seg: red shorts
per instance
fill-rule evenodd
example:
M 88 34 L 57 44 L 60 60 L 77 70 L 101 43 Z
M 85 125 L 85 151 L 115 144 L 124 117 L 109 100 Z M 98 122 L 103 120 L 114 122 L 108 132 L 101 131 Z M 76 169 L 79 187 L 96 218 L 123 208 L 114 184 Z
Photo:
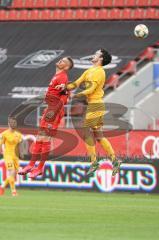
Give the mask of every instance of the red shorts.
M 55 136 L 55 135 L 57 131 L 57 129 L 60 123 L 62 118 L 63 118 L 64 114 L 64 108 L 62 108 L 58 114 L 57 114 L 55 119 L 52 121 L 46 121 L 46 113 L 47 115 L 48 111 L 51 111 L 47 108 L 45 109 L 44 110 L 40 123 L 40 130 L 44 131 L 47 134 L 45 135 L 51 136 Z

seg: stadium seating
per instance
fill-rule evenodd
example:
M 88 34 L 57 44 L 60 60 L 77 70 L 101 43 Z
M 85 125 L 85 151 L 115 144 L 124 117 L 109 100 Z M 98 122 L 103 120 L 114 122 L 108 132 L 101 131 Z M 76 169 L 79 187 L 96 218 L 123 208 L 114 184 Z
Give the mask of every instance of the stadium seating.
M 4 11 L 6 10 L 1 10 L 0 13 L 0 20 L 5 20 L 6 19 L 7 21 L 8 17 L 7 14 L 8 16 L 8 12 Z
M 116 89 L 119 84 L 119 75 L 115 74 L 113 74 L 109 77 L 111 78 L 108 78 L 108 79 L 105 86 L 106 90 L 108 88 L 111 88 Z
M 130 7 L 135 7 L 136 5 L 136 0 L 126 0 L 125 6 Z
M 134 10 L 133 14 L 133 18 L 136 19 L 144 19 L 145 17 L 145 9 L 139 8 L 138 8 Z
M 34 11 L 33 9 L 30 13 L 30 20 L 35 20 L 40 18 L 39 14 L 41 13 L 36 9 Z
M 14 0 L 12 3 L 12 8 L 23 8 L 24 6 L 24 1 L 20 0 Z
M 121 10 L 118 8 L 114 8 L 111 10 L 110 11 L 109 19 L 120 19 L 121 17 Z
M 41 19 L 44 20 L 50 20 L 51 18 L 51 14 L 52 12 L 48 9 L 41 11 Z
M 115 7 L 123 7 L 125 3 L 125 0 L 114 0 L 113 5 Z
M 131 19 L 132 11 L 130 8 L 124 8 L 122 14 L 121 18 L 124 19 Z
M 151 0 L 151 4 L 150 5 L 154 7 L 159 7 L 159 0 Z
M 25 1 L 25 3 L 24 7 L 27 8 L 34 8 L 35 6 L 35 1 L 30 0 L 26 0 L 28 1 Z
M 89 11 L 87 11 L 87 19 L 90 20 L 97 19 L 97 13 L 96 9 L 89 9 Z
M 134 74 L 136 71 L 136 63 L 137 65 L 136 61 L 133 60 L 131 61 L 122 69 L 121 68 L 121 73 L 125 73 Z
M 152 1 L 146 0 L 138 0 L 136 4 L 138 7 L 146 7 L 150 6 L 150 2 Z
M 99 10 L 98 13 L 98 20 L 109 19 L 109 15 L 110 11 L 108 9 L 104 8 L 103 8 Z
M 146 60 L 152 60 L 153 59 L 155 55 L 154 50 L 152 47 L 150 47 L 146 48 L 139 56 L 139 59 Z
M 29 18 L 29 11 L 25 10 L 21 10 L 20 12 L 19 10 L 19 19 L 17 20 L 28 20 Z
M 45 0 L 39 0 L 37 1 L 36 2 L 35 7 L 38 8 L 45 8 L 46 7 Z
M 79 20 L 85 19 L 85 17 L 86 15 L 84 10 L 82 9 L 78 9 L 76 12 L 76 19 Z
M 70 0 L 69 7 L 74 8 L 80 7 L 79 6 L 79 0 L 72 0 L 71 2 Z
M 44 20 L 115 20 L 120 19 L 118 20 L 151 19 L 159 19 L 159 0 L 14 0 L 12 4 L 11 8 L 0 10 L 0 19 L 5 21 L 10 20 Z M 12 11 L 16 9 L 18 11 Z
M 103 0 L 103 4 L 102 2 L 103 7 L 112 7 L 112 0 Z
M 132 10 L 129 8 L 120 9 L 120 8 L 105 9 L 105 8 L 101 9 L 97 9 L 92 8 L 88 9 L 46 9 L 42 10 L 38 9 L 26 9 L 18 10 L 20 9 L 4 10 L 0 10 L 0 20 L 6 21 L 10 20 L 14 21 L 19 20 L 32 20 L 36 21 L 45 20 L 115 20 L 119 19 L 119 20 L 150 19 L 159 19 L 159 9 L 152 8 L 146 9 L 137 8 Z
M 50 8 L 57 7 L 56 2 L 55 0 L 46 0 L 45 5 L 45 7 Z
M 131 8 L 138 7 L 152 7 L 150 6 L 156 7 L 158 6 L 159 8 L 159 0 L 14 0 L 12 4 L 12 8 L 103 8 L 110 7 L 108 8 L 119 7 L 123 8 L 126 7 L 133 7 Z

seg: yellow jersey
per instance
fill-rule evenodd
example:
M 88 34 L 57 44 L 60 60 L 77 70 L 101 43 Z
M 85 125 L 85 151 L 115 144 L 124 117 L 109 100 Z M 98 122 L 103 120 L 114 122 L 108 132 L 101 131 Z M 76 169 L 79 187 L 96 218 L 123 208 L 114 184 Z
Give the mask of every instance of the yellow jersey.
M 9 156 L 14 159 L 14 158 L 18 158 L 17 149 L 18 144 L 22 141 L 22 134 L 19 132 L 15 130 L 12 130 L 9 129 L 5 130 L 5 131 L 1 133 L 0 144 L 1 146 L 3 143 L 4 147 L 4 152 L 3 150 L 4 159 L 8 157 Z
M 99 102 L 103 102 L 102 98 L 104 94 L 103 88 L 105 84 L 106 77 L 105 72 L 102 66 L 98 66 L 96 67 L 94 66 L 90 68 L 83 73 L 80 78 L 79 78 L 74 82 L 67 85 L 67 89 L 70 90 L 80 86 L 82 82 L 83 83 L 85 84 L 85 90 L 75 95 L 78 97 L 82 96 L 86 96 L 88 104 L 93 102 L 97 103 Z

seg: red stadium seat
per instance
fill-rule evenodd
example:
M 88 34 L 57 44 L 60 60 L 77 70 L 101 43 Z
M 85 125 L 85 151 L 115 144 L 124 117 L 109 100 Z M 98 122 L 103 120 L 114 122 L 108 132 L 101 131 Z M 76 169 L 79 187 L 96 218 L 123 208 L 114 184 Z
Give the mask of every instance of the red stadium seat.
M 86 19 L 86 11 L 82 9 L 77 9 L 76 12 L 76 19 L 80 20 L 85 19 Z
M 36 0 L 35 5 L 36 8 L 45 8 L 45 0 Z
M 25 0 L 24 7 L 27 8 L 34 8 L 35 4 L 35 0 Z
M 60 8 L 65 8 L 69 6 L 68 1 L 69 0 L 57 0 L 57 5 L 56 6 Z
M 123 73 L 127 73 L 134 74 L 136 71 L 136 61 L 133 60 L 129 62 L 121 71 Z
M 159 7 L 159 0 L 151 0 L 151 6 L 158 7 Z
M 41 14 L 41 19 L 44 20 L 50 20 L 51 18 L 52 10 L 46 9 L 42 11 Z
M 20 0 L 14 0 L 12 3 L 11 7 L 14 8 L 23 8 L 24 6 L 24 1 Z
M 139 7 L 148 7 L 150 5 L 150 1 L 148 0 L 137 0 L 136 5 Z
M 111 0 L 103 0 L 102 5 L 104 7 L 112 7 L 113 5 L 113 1 Z
M 136 5 L 136 1 L 138 0 L 126 0 L 125 2 L 125 6 L 131 7 L 135 7 Z
M 138 8 L 134 10 L 133 13 L 133 19 L 144 19 L 146 14 L 146 13 L 145 9 L 139 8 Z
M 4 10 L 0 10 L 0 20 L 8 20 L 8 11 Z
M 64 11 L 59 9 L 55 9 L 53 12 L 53 19 L 57 20 L 61 20 L 64 19 Z
M 103 5 L 101 0 L 93 0 L 91 3 L 90 7 L 102 7 Z
M 107 82 L 106 80 L 106 86 L 105 84 L 106 89 L 110 87 L 113 87 L 115 90 L 119 84 L 119 75 L 115 74 L 113 74 L 109 77 L 111 78 L 108 78 Z
M 125 5 L 125 0 L 114 0 L 113 5 L 113 6 L 118 7 L 124 7 Z
M 88 10 L 87 11 L 87 18 L 88 20 L 97 19 L 97 13 L 96 9 L 90 9 Z
M 122 12 L 121 17 L 123 19 L 131 19 L 132 17 L 132 9 L 130 8 L 124 8 Z
M 45 3 L 46 7 L 49 8 L 55 8 L 57 5 L 57 0 L 46 0 Z
M 120 19 L 121 17 L 121 11 L 123 11 L 118 8 L 114 8 L 110 10 L 109 20 L 110 19 Z
M 16 9 L 9 11 L 8 14 L 8 20 L 18 20 L 19 18 L 19 10 L 14 10 Z
M 28 20 L 29 19 L 30 11 L 26 10 L 22 10 L 18 11 L 20 12 L 19 16 L 19 20 Z
M 103 8 L 104 9 L 100 9 L 98 12 L 97 18 L 100 20 L 104 20 L 109 18 L 109 13 L 111 12 L 107 9 Z
M 74 17 L 75 10 L 70 9 L 66 9 L 64 12 L 64 19 L 69 20 L 73 19 Z
M 158 10 L 154 8 L 148 8 L 146 11 L 146 19 L 155 19 L 157 15 L 157 12 Z
M 88 0 L 81 0 L 80 3 L 80 7 L 87 7 L 87 8 L 91 6 L 90 3 L 92 1 Z
M 80 0 L 71 0 L 69 5 L 72 9 L 72 7 L 76 7 L 76 8 L 80 6 Z
M 139 56 L 140 59 L 145 59 L 152 60 L 153 59 L 155 55 L 154 50 L 152 47 L 149 47 L 145 49 Z
M 30 15 L 29 19 L 32 20 L 39 20 L 39 16 L 40 18 L 39 14 L 39 10 L 35 9 L 30 11 Z

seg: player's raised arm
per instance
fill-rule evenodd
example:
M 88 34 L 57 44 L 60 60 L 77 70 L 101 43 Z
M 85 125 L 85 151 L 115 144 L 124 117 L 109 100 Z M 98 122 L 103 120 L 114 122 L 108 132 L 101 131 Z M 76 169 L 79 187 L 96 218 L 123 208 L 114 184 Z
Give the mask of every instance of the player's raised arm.
M 80 85 L 85 79 L 85 78 L 87 71 L 85 71 L 77 80 L 71 83 L 67 84 L 66 88 L 68 89 L 66 90 L 72 90 L 80 86 Z
M 91 94 L 96 90 L 97 84 L 96 82 L 91 82 L 90 86 L 87 87 L 89 88 L 79 93 L 74 95 L 74 97 L 79 97 L 86 96 Z

